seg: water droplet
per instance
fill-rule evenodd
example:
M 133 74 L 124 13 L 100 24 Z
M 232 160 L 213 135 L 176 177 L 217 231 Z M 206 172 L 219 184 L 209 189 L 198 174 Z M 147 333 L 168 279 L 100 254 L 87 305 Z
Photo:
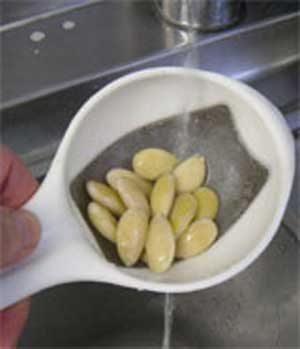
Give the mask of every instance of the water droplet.
M 34 42 L 39 42 L 45 39 L 46 35 L 46 34 L 40 31 L 35 31 L 30 35 L 30 39 Z
M 66 21 L 62 23 L 62 28 L 66 30 L 71 30 L 75 28 L 76 24 L 75 22 L 67 20 L 68 21 Z

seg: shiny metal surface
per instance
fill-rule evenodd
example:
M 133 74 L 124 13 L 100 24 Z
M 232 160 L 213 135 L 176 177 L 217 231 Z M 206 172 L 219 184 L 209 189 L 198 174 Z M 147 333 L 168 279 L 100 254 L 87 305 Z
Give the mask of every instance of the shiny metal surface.
M 0 25 L 4 26 L 5 25 L 14 24 L 17 22 L 22 21 L 39 16 L 49 16 L 50 13 L 59 13 L 63 11 L 68 10 L 82 6 L 96 0 L 53 0 L 49 1 L 27 0 L 23 1 L 17 0 L 2 0 L 0 5 L 1 7 Z
M 187 51 L 194 45 L 201 55 L 201 62 L 196 63 L 204 69 L 217 70 L 226 74 L 233 74 L 240 71 L 249 72 L 262 64 L 270 66 L 270 62 L 283 56 L 290 57 L 297 54 L 297 25 L 299 17 L 295 15 L 297 1 L 280 2 L 276 1 L 250 1 L 247 5 L 247 16 L 238 26 L 224 32 L 204 34 L 196 33 L 191 37 L 184 31 L 165 24 L 157 12 L 154 1 L 144 0 L 102 0 L 62 13 L 49 13 L 45 16 L 36 16 L 29 18 L 24 22 L 11 23 L 11 26 L 0 26 L 2 84 L 0 108 L 6 108 L 86 83 L 102 85 L 114 75 L 121 75 L 130 70 L 136 70 L 144 67 L 163 64 L 182 65 Z M 32 39 L 36 32 L 43 33 L 43 37 L 37 42 Z M 65 22 L 71 22 L 75 25 L 69 30 L 64 29 Z M 275 36 L 278 40 L 276 46 L 271 39 Z M 237 54 L 243 55 L 237 64 Z M 222 55 L 214 52 L 222 48 Z M 255 34 L 258 30 L 261 34 L 262 38 Z M 252 50 L 255 45 L 259 45 L 258 49 Z M 264 52 L 266 56 L 260 55 L 260 50 Z M 294 17 L 290 19 L 284 18 L 289 15 Z M 261 45 L 267 45 L 267 50 Z
M 154 0 L 156 3 L 159 11 L 164 19 L 173 24 L 188 29 L 195 29 L 207 32 L 210 31 L 214 31 L 224 29 L 235 24 L 241 19 L 242 13 L 242 0 Z

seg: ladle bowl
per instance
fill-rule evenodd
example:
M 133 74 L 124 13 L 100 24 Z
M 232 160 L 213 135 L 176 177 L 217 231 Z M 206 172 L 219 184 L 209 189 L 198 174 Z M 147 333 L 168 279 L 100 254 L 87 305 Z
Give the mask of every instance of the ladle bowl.
M 165 67 L 145 70 L 125 76 L 108 85 L 89 99 L 76 114 L 63 139 L 46 177 L 38 191 L 25 207 L 35 213 L 41 222 L 42 236 L 36 251 L 17 266 L 1 273 L 1 288 L 0 309 L 4 308 L 25 297 L 51 286 L 74 281 L 91 281 L 109 283 L 141 290 L 171 293 L 189 292 L 206 288 L 220 283 L 236 275 L 252 263 L 264 250 L 271 241 L 279 226 L 289 198 L 294 174 L 294 143 L 286 122 L 278 110 L 263 96 L 246 85 L 215 73 L 184 68 Z M 164 147 L 185 156 L 195 152 L 202 152 L 207 158 L 209 166 L 209 179 L 221 196 L 221 207 L 219 219 L 221 234 L 213 246 L 204 253 L 188 260 L 177 262 L 164 274 L 156 274 L 144 267 L 127 268 L 107 257 L 106 245 L 97 240 L 84 214 L 86 198 L 83 188 L 85 178 L 102 177 L 111 166 L 128 166 L 130 158 L 136 150 L 147 146 Z M 187 127 L 186 118 L 190 111 L 191 116 Z

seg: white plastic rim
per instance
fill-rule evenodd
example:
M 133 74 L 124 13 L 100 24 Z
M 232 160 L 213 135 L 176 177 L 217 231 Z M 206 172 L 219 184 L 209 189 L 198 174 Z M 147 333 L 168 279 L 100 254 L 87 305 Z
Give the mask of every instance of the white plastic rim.
M 0 275 L 0 310 L 25 297 L 51 286 L 76 281 L 92 281 L 108 283 L 141 290 L 170 293 L 189 292 L 206 288 L 216 285 L 231 278 L 249 266 L 266 248 L 276 233 L 284 213 L 291 190 L 295 169 L 294 141 L 283 117 L 277 109 L 259 93 L 243 84 L 221 75 L 204 71 L 182 68 L 165 67 L 145 70 L 122 77 L 108 85 L 89 99 L 78 112 L 69 126 L 45 180 L 38 191 L 26 206 L 39 217 L 42 225 L 42 236 L 39 246 L 32 255 L 19 265 L 6 271 Z M 184 112 L 207 107 L 216 104 L 224 104 L 229 107 L 240 138 L 250 153 L 269 169 L 269 176 L 265 185 L 246 211 L 230 229 L 206 252 L 193 258 L 176 263 L 164 274 L 156 274 L 145 268 L 131 268 L 119 267 L 107 261 L 70 195 L 70 183 L 98 154 L 121 137 L 135 129 L 161 119 Z M 226 185 L 225 177 L 222 185 Z
M 72 169 L 68 168 L 68 161 L 63 161 L 66 165 L 65 172 L 69 172 L 69 179 L 73 179 L 76 174 L 100 152 L 117 139 L 134 129 L 164 117 L 168 117 L 186 109 L 204 107 L 222 102 L 228 105 L 233 113 L 240 134 L 249 151 L 260 161 L 270 169 L 274 195 L 266 200 L 276 200 L 271 217 L 263 221 L 263 211 L 256 218 L 260 225 L 265 224 L 264 230 L 251 249 L 240 258 L 232 261 L 219 273 L 209 272 L 198 280 L 194 279 L 192 275 L 190 279 L 178 277 L 179 273 L 183 276 L 186 272 L 189 263 L 193 264 L 197 258 L 207 263 L 206 259 L 213 255 L 218 259 L 217 254 L 220 249 L 215 247 L 227 239 L 222 237 L 207 253 L 193 259 L 175 264 L 170 271 L 162 275 L 156 275 L 147 270 L 118 268 L 126 282 L 126 286 L 154 291 L 175 293 L 193 291 L 209 287 L 220 283 L 234 276 L 246 268 L 263 252 L 274 236 L 279 226 L 285 210 L 291 190 L 294 173 L 294 143 L 284 118 L 276 108 L 265 98 L 253 89 L 241 83 L 215 73 L 183 68 L 166 67 L 149 69 L 128 75 L 115 81 L 93 96 L 82 108 L 71 126 L 64 144 L 67 149 L 65 153 L 70 155 L 72 149 L 76 154 L 75 145 L 72 140 L 77 139 L 78 134 L 74 138 L 74 134 L 80 127 L 80 133 L 88 115 L 87 131 L 93 139 L 92 121 L 94 112 L 99 113 L 99 127 L 110 131 L 114 130 L 112 135 L 107 134 L 104 140 L 92 142 L 90 147 L 94 147 L 95 151 L 85 152 L 84 163 L 77 163 Z M 251 106 L 255 116 L 253 122 L 259 122 L 266 129 L 262 132 L 263 146 L 260 154 L 258 147 L 249 142 L 249 127 L 245 128 L 245 120 L 241 122 L 235 112 L 236 108 L 243 110 L 247 106 Z M 214 88 L 199 96 L 197 91 L 193 93 L 188 87 L 190 79 L 200 82 L 199 87 L 207 88 L 210 83 Z M 224 235 L 229 236 L 241 228 L 241 222 L 248 212 Z M 114 104 L 114 109 L 107 118 L 113 119 L 116 112 L 116 120 L 109 122 L 102 122 L 104 117 L 101 113 L 109 113 Z M 175 92 L 184 90 L 179 81 L 183 84 L 187 84 L 188 93 L 183 98 Z M 126 114 L 126 120 L 123 124 L 117 113 Z M 222 93 L 216 96 L 211 93 L 218 88 Z M 259 197 L 266 199 L 261 192 L 254 201 L 258 201 Z M 170 104 L 171 95 L 178 96 L 177 100 L 172 99 Z M 276 161 L 270 160 L 270 156 L 276 155 Z M 256 214 L 260 210 L 262 205 L 257 205 Z M 155 92 L 159 87 L 160 91 L 155 98 Z M 105 104 L 104 108 L 99 108 L 99 104 Z M 108 282 L 119 283 L 116 279 Z M 177 85 L 169 81 L 173 78 Z M 252 204 L 248 211 L 254 209 Z M 167 88 L 172 91 L 165 93 Z M 132 121 L 127 119 L 130 114 Z M 274 189 L 278 186 L 275 196 Z M 232 255 L 237 251 L 231 250 Z M 149 98 L 153 99 L 149 105 Z M 248 220 L 254 218 L 252 214 Z M 139 117 L 140 121 L 135 120 Z

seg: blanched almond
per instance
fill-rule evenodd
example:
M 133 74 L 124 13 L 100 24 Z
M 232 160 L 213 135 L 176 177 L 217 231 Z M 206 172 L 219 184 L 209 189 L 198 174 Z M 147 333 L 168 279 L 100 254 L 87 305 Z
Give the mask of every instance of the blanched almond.
M 115 242 L 116 238 L 116 234 L 117 222 L 115 218 L 108 209 L 99 204 L 95 202 L 90 202 L 87 208 L 87 212 L 89 219 L 91 223 L 96 229 L 102 235 L 109 240 L 113 242 Z
M 148 235 L 146 243 L 146 247 L 147 261 L 149 267 L 152 271 L 160 273 L 166 271 L 171 265 L 173 261 L 175 252 L 175 241 L 172 230 L 171 226 L 166 218 L 162 214 L 158 214 L 153 217 L 149 228 Z
M 197 202 L 193 195 L 188 193 L 184 193 L 179 195 L 175 200 L 173 208 L 170 217 L 171 222 L 174 233 L 177 239 L 189 225 L 193 219 L 196 213 L 197 206 Z
M 118 253 L 121 259 L 126 266 L 132 266 L 137 262 L 141 255 L 144 249 L 146 238 L 148 223 L 148 217 L 144 210 L 140 209 L 132 208 L 126 211 L 122 216 L 118 224 L 116 236 Z
M 199 155 L 194 155 L 181 163 L 176 167 L 174 171 L 174 175 L 176 179 L 176 188 L 177 192 L 181 193 L 194 191 L 197 188 L 202 184 L 205 178 L 206 171 L 205 167 L 205 161 L 204 157 L 200 157 Z
M 161 176 L 154 185 L 151 195 L 151 206 L 153 214 L 161 213 L 166 216 L 168 215 L 173 203 L 175 194 L 175 180 L 173 175 L 169 174 L 164 174 L 166 175 Z
M 133 158 L 133 168 L 135 172 L 143 178 L 150 180 L 154 180 L 164 174 L 172 171 L 176 164 L 177 160 L 175 156 L 169 152 L 165 150 L 157 148 L 148 148 L 143 150 L 142 150 L 135 154 Z
M 86 187 L 87 191 L 89 195 L 92 199 L 93 200 L 101 204 L 107 208 L 114 214 L 119 216 L 125 211 L 125 207 L 118 194 L 118 193 L 105 184 L 92 180 L 91 180 L 87 182 Z
M 207 218 L 214 219 L 217 215 L 219 204 L 219 200 L 217 194 L 211 189 L 207 187 L 201 187 L 195 191 L 194 195 L 197 201 L 198 207 L 197 206 L 196 218 L 198 219 Z
M 217 237 L 218 231 L 216 224 L 212 220 L 208 219 L 202 219 L 194 222 L 179 238 L 176 243 L 176 257 L 186 259 L 201 253 L 211 246 Z
M 118 179 L 123 178 L 128 178 L 134 181 L 142 192 L 148 196 L 150 195 L 152 190 L 152 186 L 150 182 L 140 177 L 135 173 L 132 171 L 126 169 L 118 168 L 114 168 L 109 171 L 106 176 L 106 179 L 110 186 L 116 190 L 117 190 L 117 183 Z
M 149 214 L 150 210 L 148 201 L 144 193 L 142 192 L 134 181 L 128 178 L 122 177 L 117 182 L 117 186 L 119 195 L 121 196 L 122 200 L 128 208 L 138 208 L 143 209 Z

